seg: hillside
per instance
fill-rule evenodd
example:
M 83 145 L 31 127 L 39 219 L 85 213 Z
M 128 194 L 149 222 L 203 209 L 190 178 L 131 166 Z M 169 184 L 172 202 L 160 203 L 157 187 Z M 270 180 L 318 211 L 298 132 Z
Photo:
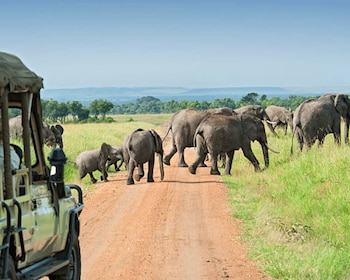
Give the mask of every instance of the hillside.
M 173 87 L 103 87 L 95 88 L 91 87 L 87 88 L 47 89 L 42 90 L 42 98 L 46 100 L 56 100 L 59 102 L 64 102 L 76 100 L 84 104 L 88 104 L 92 101 L 98 99 L 108 100 L 116 104 L 134 103 L 139 98 L 146 96 L 152 96 L 157 98 L 164 102 L 172 100 L 178 101 L 185 100 L 191 101 L 193 100 L 213 102 L 215 99 L 230 98 L 234 100 L 238 100 L 249 93 L 254 92 L 259 94 L 260 96 L 265 95 L 269 98 L 276 96 L 277 97 L 285 98 L 291 95 L 313 96 L 331 92 L 350 93 L 350 89 L 338 88 L 325 88 L 321 89 L 313 88 L 294 88 L 272 87 L 236 87 L 214 88 L 195 88 Z M 343 91 L 348 89 L 348 92 Z

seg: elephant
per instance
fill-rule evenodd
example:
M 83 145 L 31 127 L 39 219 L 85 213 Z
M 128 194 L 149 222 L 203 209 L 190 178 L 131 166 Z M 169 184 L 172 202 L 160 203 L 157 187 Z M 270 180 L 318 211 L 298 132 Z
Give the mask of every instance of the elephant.
M 84 178 L 88 173 L 92 183 L 96 183 L 97 179 L 93 175 L 94 171 L 98 170 L 102 173 L 101 180 L 107 183 L 108 179 L 107 180 L 108 175 L 106 165 L 107 160 L 109 159 L 113 160 L 118 156 L 117 151 L 110 145 L 104 142 L 99 149 L 89 150 L 84 151 L 78 155 L 77 160 L 76 158 L 76 163 L 78 167 L 78 171 L 80 180 Z
M 119 145 L 115 146 L 111 146 L 117 151 L 117 156 L 113 159 L 108 159 L 107 162 L 107 172 L 111 165 L 114 165 L 115 171 L 120 171 L 120 168 L 124 162 L 124 155 L 123 157 L 124 150 L 123 145 Z M 119 165 L 118 166 L 118 161 L 120 161 Z
M 295 134 L 299 145 L 299 151 L 303 151 L 304 142 L 308 149 L 318 140 L 318 146 L 322 145 L 327 134 L 333 133 L 335 142 L 336 144 L 340 145 L 341 139 L 341 132 L 340 128 L 341 122 L 341 116 L 345 121 L 345 142 L 347 142 L 349 128 L 350 112 L 350 101 L 347 95 L 343 94 L 326 94 L 316 99 L 310 99 L 305 101 L 296 108 L 293 120 L 293 129 L 291 151 L 293 154 L 293 141 Z
M 63 140 L 62 136 L 64 131 L 64 129 L 61 125 L 57 124 L 51 126 L 43 122 L 42 127 L 42 133 L 43 135 L 44 143 L 49 147 L 55 148 L 57 145 L 61 148 L 63 148 Z M 21 138 L 22 136 L 23 129 L 22 124 L 22 117 L 23 116 L 19 115 L 10 119 L 9 118 L 10 136 L 11 138 L 16 139 Z
M 184 109 L 180 110 L 173 115 L 169 123 L 167 132 L 163 139 L 164 140 L 171 130 L 172 134 L 172 145 L 171 149 L 168 154 L 164 156 L 163 161 L 165 165 L 170 165 L 170 160 L 177 151 L 179 155 L 178 167 L 188 167 L 184 157 L 184 151 L 186 147 L 193 147 L 194 134 L 198 125 L 203 119 L 212 114 L 228 115 L 231 116 L 237 114 L 230 108 L 224 107 L 214 109 L 206 110 Z M 200 164 L 205 167 L 204 161 Z
M 245 114 L 241 114 L 236 116 L 214 115 L 209 116 L 201 122 L 196 130 L 194 137 L 195 145 L 196 143 L 197 156 L 193 164 L 188 167 L 190 173 L 195 174 L 197 167 L 206 155 L 208 153 L 210 154 L 211 164 L 210 175 L 220 175 L 220 171 L 218 170 L 217 159 L 219 154 L 223 152 L 226 154 L 225 173 L 226 175 L 230 175 L 231 168 L 235 150 L 242 149 L 245 157 L 253 164 L 255 171 L 260 170 L 259 162 L 255 156 L 251 148 L 251 141 L 257 140 L 261 145 L 266 169 L 269 165 L 269 155 L 268 150 L 274 151 L 268 147 L 267 138 L 264 125 L 261 119 Z
M 59 124 L 55 124 L 57 125 L 53 125 L 49 126 L 50 131 L 54 134 L 55 139 L 55 143 L 51 144 L 51 143 L 45 141 L 45 144 L 50 147 L 50 146 L 54 148 L 55 148 L 57 144 L 62 150 L 63 148 L 63 140 L 62 136 L 64 132 L 64 128 Z M 47 124 L 43 124 L 44 126 Z M 45 130 L 46 132 L 47 134 L 47 130 Z M 44 139 L 46 139 L 45 136 Z M 43 130 L 44 132 L 44 129 Z
M 164 178 L 164 168 L 162 159 L 164 154 L 163 150 L 162 139 L 156 131 L 152 129 L 148 130 L 144 130 L 140 128 L 136 130 L 126 137 L 124 143 L 124 151 L 125 155 L 124 159 L 127 164 L 128 176 L 127 181 L 127 185 L 135 184 L 133 177 L 134 170 L 137 166 L 139 173 L 135 176 L 135 180 L 138 181 L 144 176 L 143 164 L 148 162 L 148 171 L 147 182 L 154 182 L 153 175 L 155 159 L 155 153 L 159 154 L 158 155 L 161 178 L 162 181 Z
M 291 131 L 293 130 L 293 114 L 292 110 L 280 106 L 270 105 L 265 110 L 271 121 L 272 123 L 273 121 L 272 128 L 275 130 L 276 127 L 280 125 L 284 127 L 284 135 L 286 135 L 288 126 L 289 126 Z
M 273 124 L 270 119 L 269 116 L 266 111 L 262 106 L 258 105 L 247 105 L 233 110 L 238 114 L 246 114 L 254 116 L 262 120 L 265 120 L 266 123 L 271 132 L 276 136 L 278 136 L 274 129 L 273 130 L 272 124 Z

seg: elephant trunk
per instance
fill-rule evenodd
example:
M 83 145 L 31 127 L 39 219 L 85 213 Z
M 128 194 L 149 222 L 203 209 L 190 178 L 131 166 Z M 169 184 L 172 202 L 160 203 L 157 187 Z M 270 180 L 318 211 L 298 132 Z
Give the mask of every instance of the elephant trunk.
M 165 179 L 164 178 L 164 171 L 163 158 L 163 154 L 159 153 L 158 152 L 159 166 L 160 168 L 161 180 Z

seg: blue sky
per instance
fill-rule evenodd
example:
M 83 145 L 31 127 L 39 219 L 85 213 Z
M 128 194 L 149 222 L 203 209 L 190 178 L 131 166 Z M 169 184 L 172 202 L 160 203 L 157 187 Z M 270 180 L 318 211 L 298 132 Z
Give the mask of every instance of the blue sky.
M 168 1 L 153 0 L 47 1 L 30 1 L 2 0 L 0 50 L 18 55 L 28 67 L 44 78 L 45 89 L 57 88 L 147 86 L 220 87 L 262 86 L 350 88 L 350 1 L 344 0 L 258 0 Z

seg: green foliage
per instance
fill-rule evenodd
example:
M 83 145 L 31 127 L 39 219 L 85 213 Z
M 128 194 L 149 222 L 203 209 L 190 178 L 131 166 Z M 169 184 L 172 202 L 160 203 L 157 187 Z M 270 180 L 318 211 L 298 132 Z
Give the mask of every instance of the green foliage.
M 234 216 L 243 220 L 244 239 L 251 245 L 251 257 L 259 261 L 260 266 L 275 279 L 349 279 L 350 273 L 350 234 L 349 230 L 350 212 L 349 204 L 350 200 L 348 162 L 350 151 L 348 146 L 336 146 L 331 135 L 326 137 L 325 145 L 319 149 L 316 145 L 309 150 L 302 153 L 297 152 L 291 156 L 290 152 L 291 138 L 283 136 L 276 138 L 269 134 L 269 146 L 279 150 L 280 154 L 270 154 L 270 167 L 262 172 L 254 173 L 251 164 L 241 155 L 235 156 L 232 175 L 224 177 L 228 187 Z M 254 153 L 259 156 L 261 152 L 260 147 L 254 143 Z
M 191 108 L 199 110 L 205 110 L 213 108 L 228 107 L 233 109 L 247 105 L 259 105 L 266 107 L 273 104 L 274 105 L 281 106 L 295 110 L 295 108 L 307 98 L 300 96 L 289 96 L 288 98 L 282 99 L 278 97 L 273 97 L 269 100 L 266 95 L 262 95 L 259 101 L 258 97 L 260 94 L 252 92 L 244 96 L 237 102 L 229 98 L 216 99 L 214 102 L 202 101 L 185 101 L 187 100 L 177 101 L 173 100 L 165 102 L 160 101 L 159 99 L 151 96 L 147 96 L 137 99 L 135 103 L 131 103 L 120 105 L 114 105 L 109 101 L 100 99 L 92 101 L 89 106 L 89 108 L 84 108 L 82 104 L 78 101 L 67 102 L 67 104 L 51 100 L 49 101 L 43 101 L 43 114 L 45 119 L 48 119 L 53 122 L 59 121 L 63 123 L 68 120 L 68 116 L 70 113 L 73 122 L 85 122 L 99 121 L 99 115 L 103 121 L 107 114 L 160 114 L 173 113 L 181 109 Z M 88 115 L 91 113 L 93 117 Z

